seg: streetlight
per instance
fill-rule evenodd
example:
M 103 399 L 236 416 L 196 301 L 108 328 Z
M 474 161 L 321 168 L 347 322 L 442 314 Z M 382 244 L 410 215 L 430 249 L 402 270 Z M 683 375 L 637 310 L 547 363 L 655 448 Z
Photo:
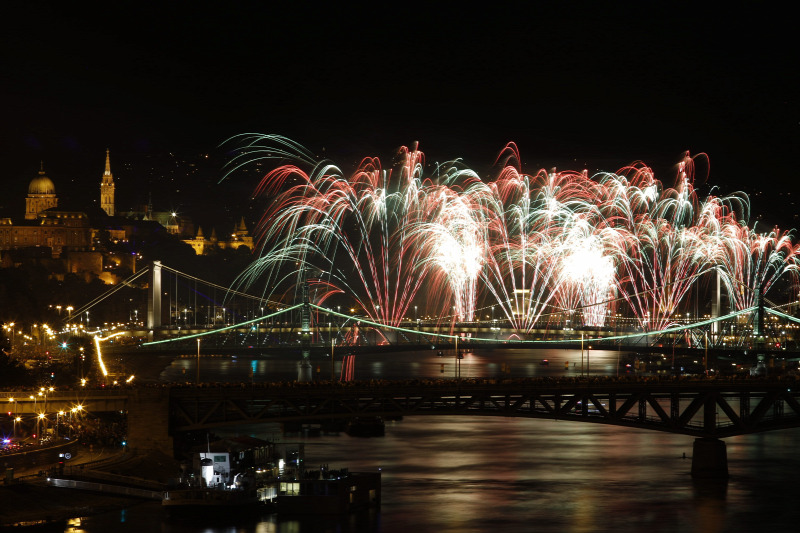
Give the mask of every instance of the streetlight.
M 36 432 L 39 437 L 40 442 L 42 438 L 42 437 L 39 430 L 40 425 L 40 421 L 45 421 L 44 426 L 46 427 L 46 417 L 45 413 L 39 413 L 37 419 Z
M 13 404 L 13 413 L 16 413 L 16 406 L 15 399 L 12 397 L 11 397 L 7 400 L 10 401 L 8 402 Z M 15 436 L 15 423 L 14 425 L 14 432 L 11 437 Z
M 201 340 L 198 336 L 197 341 L 197 353 L 196 374 L 196 386 L 199 386 L 200 370 L 200 348 Z
M 264 321 L 260 321 L 257 325 L 257 335 L 256 333 L 257 345 L 258 343 L 258 335 L 259 329 L 264 328 Z M 261 312 L 261 316 L 263 319 L 264 315 L 264 307 L 260 307 Z M 266 331 L 265 333 L 265 340 L 266 338 Z

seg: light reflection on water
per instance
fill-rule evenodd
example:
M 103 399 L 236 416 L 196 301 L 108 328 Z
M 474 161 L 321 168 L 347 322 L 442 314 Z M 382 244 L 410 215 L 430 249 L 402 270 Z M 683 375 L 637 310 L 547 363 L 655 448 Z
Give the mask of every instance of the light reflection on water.
M 358 471 L 382 469 L 382 509 L 339 518 L 265 518 L 259 522 L 239 523 L 232 517 L 219 524 L 190 524 L 165 521 L 158 504 L 146 504 L 129 508 L 122 524 L 118 512 L 85 519 L 80 529 L 89 533 L 113 531 L 209 532 L 308 533 L 321 531 L 401 533 L 538 532 L 713 532 L 796 531 L 800 513 L 795 503 L 795 479 L 800 473 L 800 458 L 796 457 L 800 428 L 726 439 L 731 479 L 723 483 L 695 483 L 690 476 L 693 437 L 653 431 L 576 422 L 490 417 L 420 416 L 387 423 L 385 437 L 366 439 L 343 435 L 283 436 L 285 442 L 305 442 L 308 467 L 324 464 Z M 462 360 L 462 377 L 580 376 L 580 350 L 519 350 L 475 351 Z M 454 375 L 454 356 L 447 352 L 440 359 L 435 351 L 381 356 L 357 356 L 355 377 L 363 379 L 450 378 Z M 286 358 L 203 358 L 200 365 L 202 381 L 249 381 L 252 364 L 254 381 L 295 380 L 297 360 Z M 617 371 L 617 351 L 591 351 L 589 371 L 594 375 L 614 375 Z M 176 360 L 162 375 L 161 380 L 192 380 L 196 372 L 194 357 Z M 246 434 L 269 440 L 281 434 L 276 424 L 219 430 L 219 436 Z M 330 375 L 330 359 L 313 361 L 315 375 L 327 380 Z M 549 366 L 539 364 L 547 357 Z
M 380 512 L 363 513 L 338 519 L 267 518 L 259 523 L 205 525 L 172 523 L 162 520 L 158 507 L 149 504 L 128 509 L 126 524 L 119 524 L 119 513 L 86 519 L 83 527 L 86 532 L 108 531 L 112 524 L 119 532 L 149 524 L 149 529 L 167 533 L 195 531 L 222 532 L 260 532 L 373 531 L 385 533 L 460 532 L 508 532 L 679 531 L 734 532 L 795 530 L 800 514 L 794 502 L 794 478 L 800 471 L 800 460 L 794 457 L 800 429 L 726 439 L 731 475 L 729 482 L 697 484 L 690 477 L 692 438 L 681 435 L 585 423 L 516 418 L 421 416 L 387 423 L 385 437 L 364 439 L 344 435 L 284 436 L 284 442 L 306 442 L 306 462 L 311 469 L 320 464 L 360 471 L 382 469 L 383 501 Z M 242 427 L 228 431 L 230 435 L 245 434 L 265 439 L 280 434 L 274 425 Z
M 478 349 L 465 352 L 460 364 L 462 378 L 534 377 L 590 374 L 596 376 L 614 376 L 627 373 L 625 367 L 617 364 L 626 353 L 610 350 L 584 350 L 582 358 L 581 350 L 549 349 L 513 349 Z M 438 356 L 439 349 L 411 352 L 356 355 L 355 360 L 355 379 L 455 378 L 456 362 L 454 350 L 442 350 L 442 357 Z M 201 381 L 277 381 L 298 379 L 298 359 L 296 355 L 288 356 L 266 355 L 259 358 L 204 357 L 200 359 Z M 196 374 L 196 357 L 190 354 L 176 360 L 160 374 L 161 381 L 194 381 Z M 331 379 L 331 357 L 316 357 L 311 359 L 314 379 Z M 341 372 L 341 358 L 346 354 L 344 350 L 334 358 L 334 375 L 338 377 Z M 664 361 L 663 369 L 669 368 L 669 361 Z M 547 359 L 547 366 L 541 363 Z

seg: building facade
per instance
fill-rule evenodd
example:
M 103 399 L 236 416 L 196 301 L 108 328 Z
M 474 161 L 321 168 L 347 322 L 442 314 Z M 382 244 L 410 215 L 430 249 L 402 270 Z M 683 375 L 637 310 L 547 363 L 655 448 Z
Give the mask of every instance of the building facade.
M 41 212 L 51 208 L 57 207 L 58 201 L 55 191 L 55 187 L 50 178 L 46 176 L 42 161 L 38 176 L 31 181 L 28 188 L 28 194 L 26 200 L 25 220 L 35 220 Z
M 16 221 L 11 217 L 0 218 L 0 251 L 34 248 L 49 248 L 52 257 L 58 258 L 66 251 L 88 251 L 92 249 L 92 228 L 87 214 L 80 211 L 58 210 L 58 199 L 53 182 L 45 175 L 43 164 L 37 175 L 30 183 L 25 201 L 25 219 Z

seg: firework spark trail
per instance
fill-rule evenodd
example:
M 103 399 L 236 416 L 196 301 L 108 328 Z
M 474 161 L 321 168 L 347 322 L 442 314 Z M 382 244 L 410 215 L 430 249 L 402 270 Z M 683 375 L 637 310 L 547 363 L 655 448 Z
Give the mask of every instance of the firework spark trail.
M 240 279 L 242 285 L 264 280 L 274 292 L 290 292 L 306 269 L 316 290 L 315 302 L 327 302 L 334 294 L 345 294 L 377 322 L 395 325 L 403 321 L 421 288 L 426 286 L 426 307 L 454 320 L 474 320 L 478 304 L 500 308 L 510 326 L 520 333 L 530 332 L 545 316 L 580 311 L 584 325 L 602 326 L 614 293 L 621 295 L 642 328 L 654 331 L 671 325 L 692 288 L 711 271 L 720 271 L 733 309 L 752 307 L 757 286 L 768 292 L 782 276 L 798 277 L 798 248 L 787 231 L 758 234 L 748 227 L 749 202 L 745 194 L 699 199 L 694 187 L 695 159 L 686 154 L 679 164 L 674 187 L 665 188 L 646 165 L 638 161 L 614 173 L 603 172 L 591 177 L 585 172 L 542 170 L 530 176 L 522 172 L 517 146 L 508 144 L 498 158 L 499 171 L 494 179 L 483 181 L 459 160 L 437 165 L 433 179 L 423 175 L 424 157 L 417 147 L 401 149 L 398 165 L 384 171 L 378 158 L 366 158 L 348 179 L 330 162 L 315 163 L 309 152 L 293 142 L 278 137 L 246 134 L 238 139 L 244 147 L 232 164 L 234 168 L 265 158 L 283 162 L 263 178 L 256 192 L 276 199 L 257 226 L 259 257 Z
M 695 282 L 709 266 L 703 255 L 696 251 L 702 244 L 698 230 L 693 226 L 697 202 L 691 179 L 692 166 L 687 158 L 680 164 L 676 189 L 663 189 L 648 167 L 640 163 L 624 168 L 618 175 L 605 174 L 601 181 L 610 194 L 604 208 L 606 223 L 618 236 L 612 240 L 619 271 L 616 277 L 617 291 L 624 296 L 641 327 L 648 330 L 661 329 L 670 325 L 679 305 Z
M 336 293 L 344 292 L 354 299 L 371 319 L 393 325 L 401 322 L 425 277 L 425 263 L 419 256 L 420 250 L 411 243 L 409 234 L 418 224 L 425 192 L 418 181 L 424 159 L 420 151 L 403 149 L 398 179 L 391 171 L 383 171 L 377 158 L 365 158 L 351 178 L 345 179 L 338 168 L 330 164 L 315 165 L 309 174 L 296 165 L 284 165 L 268 173 L 258 186 L 257 193 L 277 196 L 272 208 L 266 212 L 258 226 L 260 256 L 238 281 L 246 286 L 266 277 L 268 286 L 275 287 L 290 282 L 299 283 L 303 269 L 310 271 L 315 303 L 324 302 Z M 247 154 L 250 158 L 254 152 L 250 143 Z M 297 265 L 287 273 L 286 265 Z
M 585 173 L 561 173 L 541 171 L 531 178 L 520 171 L 520 160 L 516 145 L 509 144 L 498 159 L 503 161 L 503 167 L 497 179 L 478 191 L 487 196 L 477 201 L 486 215 L 484 240 L 487 244 L 486 267 L 482 274 L 482 281 L 515 329 L 519 331 L 530 331 L 559 292 L 562 283 L 556 263 L 566 223 L 575 219 L 577 213 L 593 210 L 590 200 L 595 184 L 588 180 Z M 575 307 L 568 303 L 562 307 Z
M 718 263 L 723 273 L 723 280 L 733 309 L 742 309 L 754 306 L 759 288 L 765 295 L 782 276 L 787 275 L 796 283 L 798 275 L 798 246 L 792 243 L 790 234 L 776 229 L 769 233 L 759 234 L 746 226 L 730 225 L 724 228 L 725 244 Z
M 600 302 L 608 301 L 612 293 L 615 274 L 615 265 L 612 257 L 604 254 L 604 246 L 598 234 L 576 236 L 571 234 L 565 243 L 565 249 L 560 255 L 559 268 L 564 279 L 557 294 L 562 295 L 562 306 L 567 305 L 564 309 L 573 310 L 582 307 L 583 323 L 588 326 L 599 327 L 604 325 L 608 306 Z M 589 230 L 588 226 L 581 224 L 583 230 Z
M 418 235 L 426 252 L 426 261 L 431 264 L 432 286 L 436 287 L 447 286 L 452 297 L 453 307 L 452 318 L 461 321 L 471 321 L 474 317 L 477 292 L 477 280 L 483 266 L 483 261 L 485 244 L 480 233 L 480 222 L 473 216 L 474 212 L 464 197 L 442 191 L 437 196 L 438 209 L 435 215 L 435 222 L 422 224 Z

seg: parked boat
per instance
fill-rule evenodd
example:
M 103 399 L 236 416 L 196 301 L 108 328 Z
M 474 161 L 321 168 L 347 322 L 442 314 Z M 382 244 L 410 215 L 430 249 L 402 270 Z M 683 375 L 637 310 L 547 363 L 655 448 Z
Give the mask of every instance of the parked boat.
M 231 471 L 230 455 L 225 452 L 210 452 L 197 454 L 198 469 L 181 479 L 178 485 L 163 493 L 162 506 L 172 517 L 226 517 L 232 511 L 239 516 L 271 513 L 286 514 L 342 514 L 366 507 L 380 506 L 381 490 L 381 472 L 361 473 L 351 472 L 347 469 L 332 470 L 325 465 L 316 470 L 305 469 L 305 446 L 300 444 L 297 450 L 285 453 L 285 459 L 280 459 L 272 467 L 256 470 L 251 469 L 235 474 Z
M 313 514 L 317 515 L 330 514 L 342 514 L 369 507 L 379 507 L 381 498 L 381 472 L 363 473 L 351 473 L 347 469 L 337 470 L 327 470 L 323 468 L 317 471 L 305 472 L 296 479 L 280 479 L 278 493 L 275 499 L 275 511 L 279 514 Z
M 162 506 L 170 515 L 183 515 L 190 516 L 197 513 L 209 514 L 217 512 L 221 509 L 246 510 L 257 510 L 266 502 L 260 498 L 260 490 L 256 487 L 254 473 L 247 471 L 234 474 L 231 470 L 230 455 L 224 452 L 198 453 L 200 466 L 199 474 L 195 472 L 181 479 L 177 486 L 168 490 L 163 493 Z

